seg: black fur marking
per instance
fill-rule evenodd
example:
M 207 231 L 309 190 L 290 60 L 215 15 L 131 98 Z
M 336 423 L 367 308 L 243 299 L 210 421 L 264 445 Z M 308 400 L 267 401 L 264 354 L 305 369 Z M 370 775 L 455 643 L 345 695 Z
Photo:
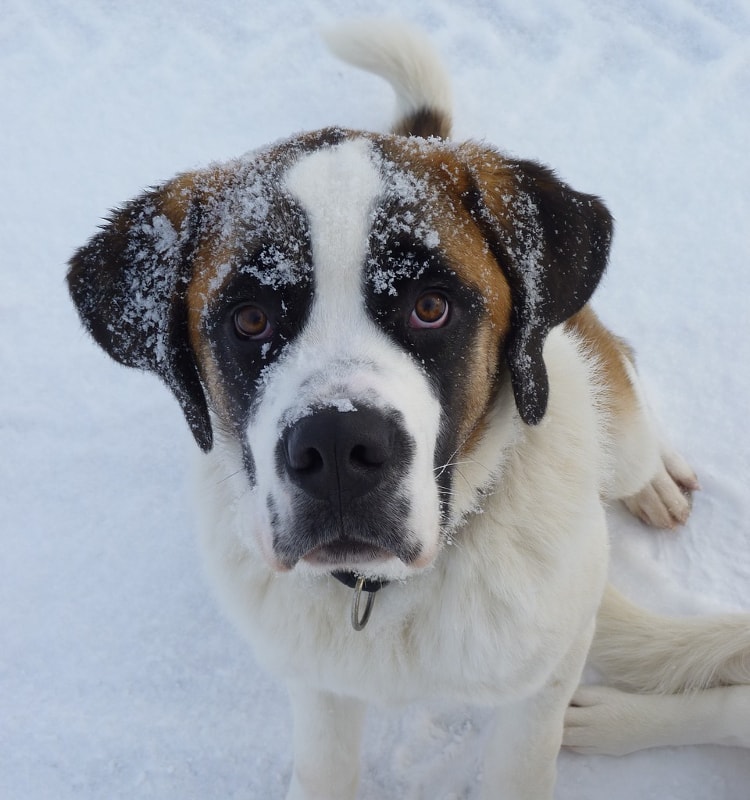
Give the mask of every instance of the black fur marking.
M 478 182 L 462 196 L 465 206 L 473 216 L 510 285 L 513 304 L 512 328 L 505 350 L 518 410 L 525 423 L 533 425 L 541 421 L 546 411 L 549 388 L 542 352 L 545 339 L 550 330 L 580 310 L 590 298 L 606 268 L 612 232 L 612 218 L 600 198 L 574 191 L 546 168 L 532 162 L 520 161 L 512 165 L 516 185 L 512 196 L 503 199 L 507 213 L 506 225 L 494 215 L 492 207 L 496 199 L 485 197 Z
M 205 451 L 211 448 L 213 440 L 207 405 L 194 356 L 188 340 L 186 307 L 184 297 L 191 272 L 191 258 L 200 225 L 200 207 L 193 203 L 185 214 L 181 227 L 177 230 L 163 210 L 163 193 L 170 191 L 167 187 L 145 194 L 113 214 L 110 223 L 72 256 L 67 278 L 70 292 L 84 324 L 101 347 L 116 360 L 126 365 L 155 372 L 175 394 L 199 446 Z
M 433 137 L 446 139 L 450 136 L 451 122 L 450 116 L 444 112 L 429 108 L 421 108 L 400 119 L 394 127 L 394 133 L 400 135 L 427 138 Z

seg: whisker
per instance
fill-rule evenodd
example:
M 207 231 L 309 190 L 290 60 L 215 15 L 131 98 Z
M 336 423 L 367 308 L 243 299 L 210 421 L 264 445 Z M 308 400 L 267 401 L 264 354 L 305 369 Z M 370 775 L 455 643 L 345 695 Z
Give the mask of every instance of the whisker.
M 441 467 L 435 469 L 434 471 L 440 470 L 436 476 L 438 480 L 449 466 L 457 467 L 465 465 L 475 465 L 481 468 L 490 476 L 494 471 L 481 462 L 473 458 L 468 458 L 466 459 L 448 462 Z
M 435 468 L 435 471 L 439 469 L 441 470 L 441 474 L 447 467 L 467 464 L 476 463 L 480 463 L 470 458 L 466 459 L 446 462 L 442 467 Z
M 216 485 L 219 485 L 229 480 L 244 471 L 242 468 L 241 468 L 217 481 Z
M 447 461 L 441 465 L 433 468 L 433 472 L 437 473 L 435 478 L 440 478 L 449 467 L 470 464 L 475 464 L 485 470 L 490 476 L 493 471 L 484 464 L 476 459 L 470 456 L 464 459 L 458 460 L 454 460 L 457 455 L 465 445 L 468 438 L 467 436 L 450 455 Z
M 438 473 L 437 478 L 439 478 L 452 463 L 454 458 L 458 453 L 463 445 L 462 442 L 450 455 L 447 462 L 441 466 L 435 467 L 433 471 Z
M 461 477 L 468 487 L 472 492 L 476 490 L 477 486 L 476 488 L 466 477 L 461 471 L 460 469 L 456 469 L 456 471 L 460 477 Z

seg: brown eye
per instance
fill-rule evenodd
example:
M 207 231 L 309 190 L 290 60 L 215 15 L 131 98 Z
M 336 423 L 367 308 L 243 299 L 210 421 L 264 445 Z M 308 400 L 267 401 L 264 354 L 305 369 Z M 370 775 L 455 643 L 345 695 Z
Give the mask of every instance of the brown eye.
M 428 291 L 421 295 L 417 300 L 409 320 L 410 326 L 414 328 L 438 328 L 443 326 L 447 322 L 449 309 L 449 305 L 446 298 L 442 293 L 435 291 Z
M 260 307 L 253 305 L 247 305 L 241 307 L 234 312 L 234 323 L 237 334 L 242 338 L 256 340 L 260 340 L 269 338 L 272 332 L 271 326 L 268 318 L 266 314 Z

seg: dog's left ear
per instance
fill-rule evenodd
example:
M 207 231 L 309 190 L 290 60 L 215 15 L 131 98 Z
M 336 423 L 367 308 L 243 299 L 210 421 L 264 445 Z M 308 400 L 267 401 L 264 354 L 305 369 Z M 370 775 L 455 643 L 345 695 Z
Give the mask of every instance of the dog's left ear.
M 545 339 L 550 330 L 576 313 L 588 302 L 606 267 L 613 226 L 612 217 L 599 198 L 575 191 L 557 178 L 551 170 L 532 162 L 508 160 L 491 150 L 476 148 L 471 154 L 470 168 L 474 186 L 464 195 L 464 202 L 482 231 L 490 249 L 509 282 L 513 307 L 510 333 L 504 347 L 517 407 L 523 421 L 532 426 L 542 420 L 546 410 L 549 388 L 542 352 Z
M 155 372 L 175 394 L 197 442 L 205 452 L 211 449 L 213 437 L 206 400 L 188 333 L 186 293 L 192 272 L 192 258 L 198 235 L 199 213 L 190 176 L 183 176 L 141 196 L 113 214 L 104 228 L 72 256 L 67 277 L 70 293 L 84 324 L 101 347 L 121 364 Z

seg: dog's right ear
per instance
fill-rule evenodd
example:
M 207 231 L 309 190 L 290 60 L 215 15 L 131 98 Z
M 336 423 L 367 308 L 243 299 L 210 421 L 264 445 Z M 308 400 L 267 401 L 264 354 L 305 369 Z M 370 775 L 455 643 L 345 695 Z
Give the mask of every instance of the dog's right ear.
M 84 324 L 98 344 L 112 357 L 125 365 L 154 372 L 163 380 L 176 396 L 198 445 L 205 451 L 211 450 L 213 439 L 207 403 L 194 354 L 189 339 L 186 295 L 192 272 L 193 257 L 199 235 L 200 213 L 191 176 L 185 175 L 144 194 L 111 215 L 108 224 L 72 257 L 67 277 L 70 293 Z

